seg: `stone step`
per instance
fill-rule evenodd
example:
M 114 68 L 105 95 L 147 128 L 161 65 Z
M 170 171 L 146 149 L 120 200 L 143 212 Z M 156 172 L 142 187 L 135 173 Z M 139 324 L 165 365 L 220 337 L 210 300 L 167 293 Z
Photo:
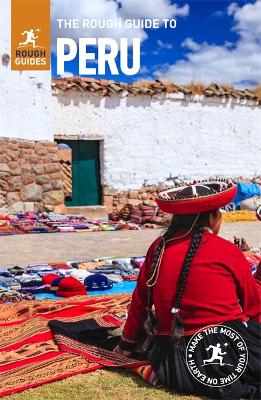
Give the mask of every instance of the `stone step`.
M 79 215 L 80 214 L 86 217 L 87 218 L 93 219 L 96 218 L 107 218 L 108 216 L 108 214 L 106 210 L 106 207 L 101 205 L 96 205 L 98 206 L 78 206 L 66 207 L 66 213 L 71 214 L 75 214 Z

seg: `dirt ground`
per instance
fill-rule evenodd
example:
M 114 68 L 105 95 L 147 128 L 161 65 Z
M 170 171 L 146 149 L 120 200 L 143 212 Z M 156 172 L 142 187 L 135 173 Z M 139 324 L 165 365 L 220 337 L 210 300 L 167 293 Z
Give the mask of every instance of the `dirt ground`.
M 68 261 L 108 256 L 131 256 L 144 255 L 151 242 L 160 234 L 161 230 L 143 230 L 139 231 L 96 232 L 43 234 L 23 235 L 0 237 L 0 267 L 36 263 Z M 233 236 L 244 237 L 252 245 L 261 246 L 261 222 L 238 222 L 236 223 L 224 223 L 220 234 L 227 239 L 233 241 Z

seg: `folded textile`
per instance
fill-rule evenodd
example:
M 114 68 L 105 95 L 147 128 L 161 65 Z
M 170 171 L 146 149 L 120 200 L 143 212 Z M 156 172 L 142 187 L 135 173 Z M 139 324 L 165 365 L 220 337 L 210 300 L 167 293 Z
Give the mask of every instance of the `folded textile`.
M 21 286 L 18 281 L 11 277 L 8 277 L 0 276 L 0 284 L 4 284 L 3 285 L 10 288 L 11 289 L 17 290 L 21 289 Z
M 7 269 L 0 269 L 0 276 L 7 277 L 11 277 L 12 276 L 9 270 Z
M 84 270 L 80 270 L 76 269 L 77 270 L 71 270 L 70 272 L 70 276 L 71 276 L 77 279 L 81 282 L 84 282 L 85 278 L 91 275 L 92 274 L 88 271 Z

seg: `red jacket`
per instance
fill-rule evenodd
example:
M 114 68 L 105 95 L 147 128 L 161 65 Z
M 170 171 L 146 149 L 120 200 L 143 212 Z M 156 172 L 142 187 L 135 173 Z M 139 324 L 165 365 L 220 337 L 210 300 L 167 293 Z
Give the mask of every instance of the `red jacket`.
M 243 321 L 250 319 L 260 321 L 260 287 L 252 276 L 250 268 L 242 252 L 230 242 L 204 230 L 199 247 L 191 263 L 180 308 L 180 315 L 185 326 L 185 334 L 191 334 L 208 325 L 239 319 Z M 158 320 L 157 335 L 170 335 L 171 324 L 174 316 L 171 312 L 174 302 L 177 285 L 183 262 L 191 241 L 191 236 L 186 238 L 167 243 L 162 259 L 158 279 L 153 289 L 153 301 L 155 308 L 155 313 Z M 123 332 L 123 338 L 134 342 L 145 322 L 148 291 L 146 283 L 148 278 L 148 272 L 154 250 L 157 243 L 158 238 L 149 248 L 144 264 L 140 272 L 136 288 L 133 294 L 127 320 Z

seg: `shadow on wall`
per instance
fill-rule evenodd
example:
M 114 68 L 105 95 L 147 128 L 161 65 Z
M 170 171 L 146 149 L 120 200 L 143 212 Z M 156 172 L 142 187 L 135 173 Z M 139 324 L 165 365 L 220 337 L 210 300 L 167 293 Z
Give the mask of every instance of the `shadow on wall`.
M 242 103 L 237 99 L 229 99 L 229 101 L 223 98 L 223 99 L 206 97 L 201 99 L 196 99 L 190 95 L 186 95 L 183 99 L 170 97 L 167 97 L 163 94 L 151 97 L 149 96 L 128 94 L 126 97 L 126 107 L 145 108 L 149 108 L 156 103 L 163 105 L 166 100 L 170 102 L 177 103 L 187 108 L 192 103 L 200 103 L 201 106 L 224 108 L 230 107 L 232 110 L 237 106 L 245 107 L 246 103 Z M 66 93 L 58 93 L 52 95 L 57 97 L 59 103 L 65 106 L 78 106 L 81 104 L 90 104 L 96 108 L 100 108 L 103 101 L 106 109 L 115 109 L 119 107 L 125 96 L 119 95 L 113 95 L 104 97 L 100 94 L 92 93 L 93 94 L 74 92 L 70 92 Z M 254 111 L 259 106 L 248 103 L 247 106 Z M 139 101 L 136 101 L 138 97 Z

